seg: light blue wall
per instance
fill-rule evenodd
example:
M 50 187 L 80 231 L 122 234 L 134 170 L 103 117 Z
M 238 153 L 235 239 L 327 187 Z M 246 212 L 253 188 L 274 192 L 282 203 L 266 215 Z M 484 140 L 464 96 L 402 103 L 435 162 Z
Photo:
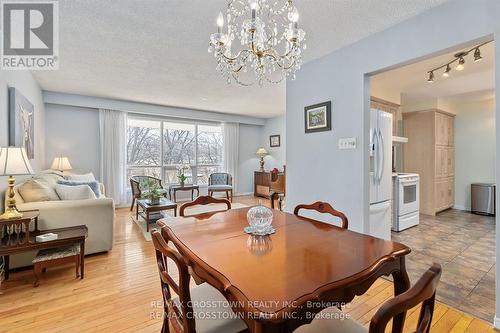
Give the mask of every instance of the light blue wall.
M 265 148 L 269 153 L 269 155 L 265 157 L 265 170 L 272 170 L 273 168 L 277 168 L 281 171 L 286 163 L 286 139 L 285 116 L 280 116 L 278 117 L 270 118 L 266 120 L 266 124 L 262 128 L 262 141 L 261 146 Z M 280 135 L 281 142 L 280 147 L 270 147 L 270 135 Z
M 9 108 L 8 87 L 16 87 L 34 106 L 34 123 L 35 149 L 34 153 L 35 157 L 30 163 L 35 171 L 40 170 L 45 165 L 45 110 L 40 87 L 29 71 L 12 71 L 0 70 L 0 147 L 4 147 L 8 146 L 8 116 Z M 0 176 L 0 211 L 3 212 L 4 202 L 4 195 L 7 180 L 6 177 Z M 20 176 L 15 178 L 18 182 L 24 178 Z
M 369 99 L 369 81 L 364 75 L 416 61 L 457 48 L 473 41 L 500 34 L 500 0 L 455 0 L 438 7 L 315 61 L 305 64 L 297 76 L 297 81 L 287 81 L 287 111 L 286 115 L 287 147 L 287 211 L 302 202 L 311 202 L 319 199 L 331 202 L 334 206 L 348 215 L 350 229 L 365 232 L 368 221 L 369 195 L 368 191 Z M 304 134 L 304 106 L 332 100 L 333 130 L 329 132 Z M 338 150 L 337 145 L 340 137 L 357 137 L 359 147 L 354 150 Z M 496 109 L 497 129 L 496 141 L 497 157 L 500 156 L 500 139 L 498 122 L 500 118 L 499 105 Z M 496 95 L 499 96 L 500 66 L 496 66 Z M 500 64 L 500 43 L 496 43 L 496 63 Z M 500 176 L 500 164 L 497 160 L 496 177 Z M 497 227 L 497 243 L 500 244 L 500 234 Z M 500 214 L 497 218 L 497 225 L 500 225 Z M 497 257 L 500 257 L 500 250 L 497 246 Z M 500 264 L 496 273 L 500 277 Z M 497 309 L 500 304 L 497 296 Z M 500 287 L 497 283 L 498 296 Z

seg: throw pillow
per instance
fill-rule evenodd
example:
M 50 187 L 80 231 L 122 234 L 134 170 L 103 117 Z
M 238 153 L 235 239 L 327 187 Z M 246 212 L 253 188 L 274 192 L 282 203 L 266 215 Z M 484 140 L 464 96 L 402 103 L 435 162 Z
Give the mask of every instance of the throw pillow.
M 94 193 L 88 185 L 81 185 L 71 186 L 58 184 L 54 187 L 61 200 L 78 200 L 93 199 L 97 199 Z
M 57 194 L 54 189 L 49 186 L 45 183 L 34 179 L 31 179 L 26 181 L 22 184 L 17 187 L 18 192 L 26 203 L 31 202 L 37 202 L 48 201 L 61 200 Z
M 86 174 L 69 174 L 65 175 L 65 177 L 67 180 L 78 181 L 86 181 L 84 182 L 91 181 L 96 181 L 95 177 L 94 177 L 93 173 L 88 173 Z
M 70 186 L 87 185 L 91 188 L 97 198 L 99 198 L 102 196 L 99 183 L 96 181 L 82 181 L 64 180 L 60 180 L 56 183 L 58 184 Z

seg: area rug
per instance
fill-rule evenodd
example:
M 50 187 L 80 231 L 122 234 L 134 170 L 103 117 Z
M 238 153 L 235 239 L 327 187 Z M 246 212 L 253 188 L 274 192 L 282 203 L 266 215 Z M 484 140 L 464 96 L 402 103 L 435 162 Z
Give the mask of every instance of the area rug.
M 226 209 L 226 204 L 211 204 L 207 205 L 202 205 L 189 208 L 185 210 L 185 216 L 196 215 L 209 212 L 222 211 Z M 151 234 L 147 230 L 146 222 L 140 215 L 138 220 L 135 217 L 135 212 L 131 217 L 132 221 L 139 227 L 146 241 L 151 241 Z M 232 209 L 236 209 L 248 207 L 247 205 L 239 203 L 232 203 Z M 156 223 L 150 223 L 149 228 L 150 231 L 157 228 Z M 173 216 L 171 211 L 162 213 L 168 218 Z

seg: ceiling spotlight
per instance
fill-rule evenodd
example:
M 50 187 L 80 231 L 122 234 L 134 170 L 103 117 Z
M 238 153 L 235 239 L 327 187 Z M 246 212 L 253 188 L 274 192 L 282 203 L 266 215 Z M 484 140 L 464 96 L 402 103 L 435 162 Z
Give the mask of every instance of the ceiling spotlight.
M 449 77 L 449 72 L 450 74 L 451 68 L 449 64 L 446 66 L 446 70 L 443 72 L 442 76 L 446 78 Z
M 458 65 L 456 66 L 456 70 L 459 71 L 465 70 L 464 69 L 465 59 L 462 57 L 460 57 Z
M 434 72 L 432 71 L 430 72 L 429 73 L 429 77 L 427 81 L 427 82 L 432 83 L 434 82 Z
M 481 55 L 480 49 L 478 48 L 476 48 L 474 52 L 474 62 L 478 62 L 482 60 L 483 59 Z

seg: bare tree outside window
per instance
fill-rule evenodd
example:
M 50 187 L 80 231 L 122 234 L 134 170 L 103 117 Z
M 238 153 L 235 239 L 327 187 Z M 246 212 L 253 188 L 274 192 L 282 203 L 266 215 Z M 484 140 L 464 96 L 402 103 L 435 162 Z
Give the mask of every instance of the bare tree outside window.
M 221 125 L 202 125 L 187 123 L 164 122 L 160 121 L 129 118 L 128 130 L 127 153 L 128 176 L 139 175 L 148 175 L 163 179 L 165 184 L 177 183 L 177 170 L 180 165 L 187 165 L 191 168 L 185 173 L 188 177 L 187 183 L 206 184 L 211 173 L 221 171 L 222 165 L 223 143 Z

